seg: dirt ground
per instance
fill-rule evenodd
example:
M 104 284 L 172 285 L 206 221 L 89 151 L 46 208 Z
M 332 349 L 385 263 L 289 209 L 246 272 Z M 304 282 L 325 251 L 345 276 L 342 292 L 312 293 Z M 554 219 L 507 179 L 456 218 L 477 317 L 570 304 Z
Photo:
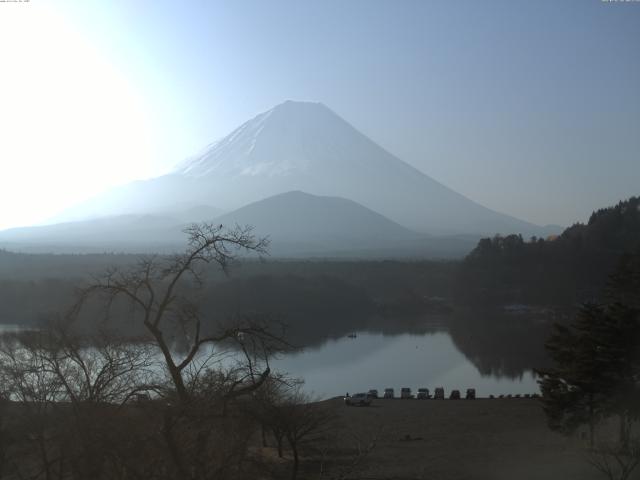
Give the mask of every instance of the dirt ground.
M 341 399 L 334 399 L 324 402 L 338 417 L 344 428 L 340 441 L 355 444 L 359 441 L 364 450 L 371 439 L 376 439 L 376 445 L 346 477 L 350 478 L 373 479 L 545 479 L 585 480 L 604 478 L 588 463 L 583 443 L 578 438 L 567 438 L 550 431 L 546 425 L 544 413 L 536 399 L 508 399 L 446 400 L 375 400 L 371 407 L 346 407 Z

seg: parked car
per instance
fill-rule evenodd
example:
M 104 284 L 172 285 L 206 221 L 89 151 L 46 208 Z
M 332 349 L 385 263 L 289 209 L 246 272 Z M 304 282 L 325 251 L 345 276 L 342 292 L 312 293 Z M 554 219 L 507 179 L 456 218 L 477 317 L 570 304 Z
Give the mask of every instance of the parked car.
M 371 403 L 371 397 L 366 393 L 356 393 L 355 395 L 344 397 L 345 404 L 349 406 L 369 406 Z
M 461 398 L 460 391 L 458 390 L 452 390 L 450 395 L 449 399 L 455 400 L 459 400 Z
M 435 389 L 434 398 L 435 399 L 444 399 L 445 397 L 445 392 L 443 387 L 438 387 Z
M 133 396 L 133 400 L 139 403 L 148 402 L 152 399 L 149 393 L 143 392 L 145 393 L 137 393 Z
M 383 396 L 383 398 L 388 399 L 393 399 L 395 395 L 394 393 L 394 389 L 392 388 L 385 388 Z
M 428 399 L 430 398 L 429 389 L 427 388 L 418 388 L 417 397 L 417 399 Z
M 403 387 L 402 389 L 401 387 L 401 393 L 400 398 L 403 399 L 409 399 L 413 398 L 413 396 L 411 392 L 411 388 L 407 387 Z
M 378 399 L 379 397 L 378 390 L 376 389 L 372 389 L 368 391 L 368 395 L 372 398 L 374 399 Z
M 469 400 L 470 399 L 475 399 L 476 397 L 476 392 L 474 388 L 468 388 L 466 391 L 466 396 L 465 398 Z

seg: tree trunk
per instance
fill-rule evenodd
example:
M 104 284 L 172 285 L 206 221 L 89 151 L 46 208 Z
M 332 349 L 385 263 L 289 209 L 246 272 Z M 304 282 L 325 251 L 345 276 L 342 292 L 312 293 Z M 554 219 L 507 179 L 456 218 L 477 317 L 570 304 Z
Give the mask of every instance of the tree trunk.
M 277 446 L 278 450 L 278 454 L 279 458 L 283 458 L 283 438 L 280 434 L 280 436 L 276 436 Z
M 294 463 L 293 461 L 292 475 L 291 480 L 296 480 L 299 466 L 299 460 L 298 451 L 297 447 L 296 442 L 291 442 L 290 441 L 292 450 Z
M 47 452 L 47 448 L 45 443 L 46 441 L 42 432 L 38 437 L 38 444 L 41 456 L 44 471 L 46 480 L 52 480 L 52 475 L 50 469 L 50 465 Z
M 629 445 L 629 418 L 626 411 L 619 414 L 619 441 L 621 449 L 624 452 L 628 451 Z
M 591 394 L 589 397 L 589 445 L 590 449 L 594 449 L 595 439 L 595 423 L 594 412 L 593 397 Z
M 176 389 L 176 393 L 180 401 L 184 403 L 188 401 L 189 397 L 180 371 L 173 360 L 171 352 L 167 344 L 164 339 L 162 332 L 157 328 L 151 324 L 145 323 L 145 325 L 154 337 L 165 359 L 165 363 L 169 372 Z
M 169 409 L 164 411 L 164 418 L 162 432 L 164 438 L 172 460 L 173 460 L 174 465 L 182 478 L 185 479 L 189 478 L 186 472 L 185 464 L 178 446 L 177 446 L 173 428 L 174 418 Z
M 267 447 L 268 446 L 267 444 L 266 433 L 264 423 L 261 422 L 261 433 L 262 445 L 263 447 Z

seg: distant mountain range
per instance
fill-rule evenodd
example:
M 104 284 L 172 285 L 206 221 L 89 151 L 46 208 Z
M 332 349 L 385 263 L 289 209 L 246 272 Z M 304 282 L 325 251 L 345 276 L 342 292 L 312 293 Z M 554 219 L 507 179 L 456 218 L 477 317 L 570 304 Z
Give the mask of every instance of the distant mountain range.
M 206 148 L 201 154 L 186 161 L 170 174 L 149 180 L 135 182 L 112 190 L 65 212 L 57 225 L 0 232 L 0 242 L 81 247 L 104 245 L 126 249 L 175 244 L 180 238 L 180 224 L 214 218 L 221 223 L 235 222 L 254 225 L 258 234 L 269 234 L 274 240 L 273 248 L 280 253 L 308 251 L 323 254 L 362 250 L 387 255 L 395 251 L 400 254 L 423 254 L 427 250 L 436 256 L 470 248 L 480 235 L 517 233 L 542 236 L 560 231 L 560 227 L 541 227 L 486 208 L 446 187 L 387 152 L 322 104 L 287 101 L 253 118 L 219 141 Z
M 362 258 L 382 257 L 389 258 L 423 257 L 442 258 L 460 257 L 472 249 L 479 237 L 473 236 L 456 236 L 434 237 L 412 231 L 353 201 L 336 197 L 322 197 L 296 191 L 273 196 L 219 216 L 202 217 L 197 220 L 232 226 L 252 225 L 257 236 L 268 236 L 270 240 L 269 254 L 279 257 L 339 257 Z M 34 227 L 17 228 L 0 232 L 0 246 L 29 252 L 99 252 L 108 251 L 131 252 L 168 252 L 183 248 L 185 239 L 184 228 L 190 223 L 180 221 L 185 212 L 176 212 L 175 216 L 131 214 Z M 201 207 L 202 213 L 208 213 L 209 209 Z

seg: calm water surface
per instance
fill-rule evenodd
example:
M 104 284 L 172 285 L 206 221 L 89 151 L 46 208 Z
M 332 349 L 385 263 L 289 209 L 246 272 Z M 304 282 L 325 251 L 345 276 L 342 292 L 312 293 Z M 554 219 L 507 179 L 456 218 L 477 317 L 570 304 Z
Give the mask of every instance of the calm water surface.
M 314 397 L 321 399 L 368 390 L 374 388 L 381 392 L 388 387 L 394 388 L 398 396 L 401 387 L 410 387 L 415 393 L 419 387 L 429 388 L 432 394 L 435 387 L 443 386 L 447 395 L 453 389 L 459 389 L 463 395 L 467 388 L 475 388 L 478 396 L 533 393 L 539 391 L 535 377 L 531 371 L 525 371 L 522 375 L 514 377 L 491 375 L 482 375 L 470 360 L 457 349 L 447 330 L 427 333 L 404 333 L 392 334 L 357 332 L 357 338 L 343 337 L 329 340 L 317 347 L 310 347 L 298 352 L 285 355 L 271 363 L 274 369 L 305 380 L 304 389 Z M 0 324 L 0 334 L 25 330 L 24 326 Z
M 468 388 L 475 388 L 478 396 L 533 393 L 539 391 L 535 378 L 530 371 L 517 378 L 512 378 L 481 375 L 477 368 L 455 347 L 448 333 L 408 334 L 389 335 L 361 332 L 354 339 L 346 337 L 328 341 L 319 347 L 307 349 L 297 353 L 287 355 L 273 363 L 274 367 L 293 376 L 305 378 L 305 390 L 320 399 L 377 388 L 380 394 L 385 387 L 394 388 L 398 396 L 401 387 L 411 387 L 414 393 L 420 387 L 429 388 L 431 392 L 438 386 L 444 387 L 447 395 L 451 389 L 459 389 L 463 393 Z

